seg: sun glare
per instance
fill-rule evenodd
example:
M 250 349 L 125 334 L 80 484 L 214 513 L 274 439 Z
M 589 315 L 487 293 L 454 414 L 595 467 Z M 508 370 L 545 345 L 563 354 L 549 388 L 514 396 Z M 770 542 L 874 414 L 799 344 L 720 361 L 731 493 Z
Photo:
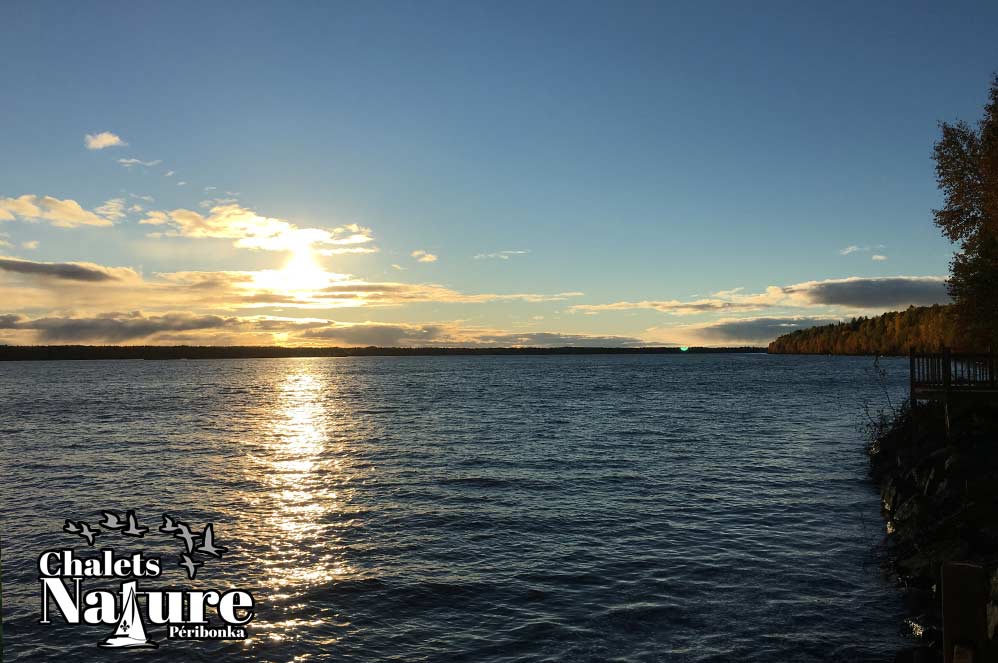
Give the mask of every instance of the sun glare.
M 302 296 L 322 289 L 328 286 L 332 278 L 331 274 L 325 270 L 318 263 L 315 255 L 310 246 L 304 246 L 293 251 L 287 262 L 281 270 L 265 270 L 256 274 L 253 283 L 255 287 L 269 291 L 290 295 Z

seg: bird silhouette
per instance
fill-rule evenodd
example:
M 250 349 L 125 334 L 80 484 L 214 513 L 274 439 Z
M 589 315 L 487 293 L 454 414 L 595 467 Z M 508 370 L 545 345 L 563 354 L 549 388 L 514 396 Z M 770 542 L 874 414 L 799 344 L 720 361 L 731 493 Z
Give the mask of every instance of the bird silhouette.
M 224 547 L 214 545 L 213 524 L 210 523 L 205 526 L 202 536 L 202 544 L 196 550 L 196 552 L 204 553 L 212 556 L 221 558 L 228 549 Z
M 179 530 L 177 524 L 173 520 L 168 514 L 163 514 L 163 525 L 159 529 L 160 532 L 167 533 L 173 533 Z
M 98 536 L 101 532 L 92 528 L 87 522 L 80 522 L 79 525 L 81 530 L 79 535 L 87 540 L 88 545 L 93 545 L 96 536 Z
M 127 519 L 128 527 L 122 531 L 122 534 L 126 536 L 139 537 L 139 538 L 143 537 L 145 533 L 149 531 L 149 527 L 141 526 L 137 523 L 137 519 L 133 510 L 129 510 L 127 513 Z
M 188 554 L 182 554 L 178 563 L 179 567 L 186 569 L 189 579 L 194 579 L 197 573 L 197 569 L 203 565 L 203 562 L 196 562 Z
M 88 524 L 84 522 L 74 522 L 67 519 L 63 529 L 64 532 L 76 534 L 85 539 L 89 545 L 93 545 L 95 537 L 100 534 L 100 530 L 95 530 Z
M 173 534 L 174 537 L 182 539 L 185 542 L 188 553 L 193 553 L 195 546 L 195 541 L 198 537 L 192 534 L 188 525 L 182 522 L 178 522 L 177 527 L 177 532 Z
M 116 530 L 125 528 L 126 524 L 117 514 L 109 511 L 101 511 L 104 519 L 97 524 L 107 529 L 112 529 Z

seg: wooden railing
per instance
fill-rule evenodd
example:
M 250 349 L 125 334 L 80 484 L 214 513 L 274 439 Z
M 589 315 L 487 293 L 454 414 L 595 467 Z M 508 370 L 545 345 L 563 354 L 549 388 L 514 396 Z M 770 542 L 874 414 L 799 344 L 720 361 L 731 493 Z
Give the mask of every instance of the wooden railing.
M 998 389 L 996 378 L 996 359 L 994 354 L 967 354 L 951 353 L 948 349 L 937 353 L 910 353 L 910 381 L 911 395 L 913 399 L 918 395 L 924 396 L 939 392 L 946 393 L 950 391 L 984 391 Z

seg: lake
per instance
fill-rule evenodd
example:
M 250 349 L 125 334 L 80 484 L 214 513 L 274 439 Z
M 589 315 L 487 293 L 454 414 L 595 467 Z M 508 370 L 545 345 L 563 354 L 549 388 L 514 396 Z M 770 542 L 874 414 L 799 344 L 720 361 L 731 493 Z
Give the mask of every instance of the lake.
M 97 646 L 115 625 L 40 624 L 39 554 L 68 546 L 81 556 L 96 556 L 100 547 L 162 556 L 163 574 L 151 583 L 164 588 L 250 589 L 257 605 L 247 640 L 169 640 L 164 625 L 145 624 L 159 648 L 145 651 L 135 660 L 290 661 L 890 661 L 903 640 L 901 595 L 881 574 L 884 529 L 877 491 L 866 477 L 862 404 L 902 398 L 908 382 L 905 360 L 886 359 L 887 390 L 877 384 L 871 358 L 694 354 L 652 355 L 391 357 L 172 361 L 13 362 L 0 365 L 0 468 L 3 478 L 3 644 L 5 661 L 126 660 Z M 213 522 L 216 543 L 229 549 L 220 559 L 207 558 L 192 582 L 178 565 L 178 539 L 157 531 L 163 512 L 199 528 Z M 93 547 L 62 528 L 66 519 L 97 525 L 103 510 L 134 513 L 152 531 L 141 539 L 103 531 Z M 118 587 L 118 581 L 97 581 L 86 586 Z

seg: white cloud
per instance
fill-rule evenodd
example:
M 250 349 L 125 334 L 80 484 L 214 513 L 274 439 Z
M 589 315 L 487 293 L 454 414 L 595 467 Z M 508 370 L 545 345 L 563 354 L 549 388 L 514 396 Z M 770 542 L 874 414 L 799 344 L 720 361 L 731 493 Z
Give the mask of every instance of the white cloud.
M 114 221 L 125 217 L 125 200 L 122 198 L 114 198 L 108 200 L 102 205 L 93 210 L 103 217 Z
M 410 255 L 418 261 L 416 262 L 429 263 L 435 262 L 438 260 L 438 256 L 434 254 L 428 252 L 424 250 L 414 250 Z
M 188 183 L 185 181 L 178 181 L 176 185 L 179 187 L 182 187 L 186 185 Z
M 82 226 L 113 226 L 112 220 L 83 208 L 74 200 L 68 199 L 62 200 L 49 196 L 40 196 L 28 194 L 15 198 L 0 198 L 0 221 L 11 221 L 17 218 L 31 222 L 46 220 L 56 227 L 71 228 Z
M 851 245 L 844 248 L 839 251 L 840 255 L 849 255 L 856 252 L 865 251 L 870 250 L 867 248 L 865 248 L 854 245 Z
M 871 260 L 876 261 L 888 261 L 888 256 L 879 254 L 875 254 L 871 256 Z
M 131 168 L 136 166 L 153 167 L 163 162 L 161 160 L 143 161 L 136 158 L 118 158 L 118 163 L 127 168 Z
M 226 205 L 236 203 L 238 203 L 238 199 L 234 198 L 216 198 L 199 201 L 198 206 L 205 209 L 209 209 L 221 205 Z
M 170 211 L 150 211 L 140 223 L 151 225 L 164 225 L 172 227 L 164 235 L 200 238 L 214 238 L 235 239 L 235 247 L 276 251 L 293 251 L 308 247 L 332 254 L 347 252 L 371 252 L 375 250 L 362 245 L 372 242 L 371 231 L 356 224 L 348 224 L 330 229 L 310 228 L 301 228 L 283 219 L 264 217 L 252 210 L 236 204 L 225 204 L 212 207 L 207 216 L 191 210 L 177 209 Z
M 39 246 L 39 240 L 28 240 L 30 241 L 25 241 L 21 243 L 21 248 L 28 250 L 36 250 Z
M 530 252 L 526 250 L 505 250 L 501 251 L 488 253 L 475 254 L 474 259 L 479 260 L 491 259 L 508 260 L 513 256 L 518 255 L 523 255 Z
M 175 171 L 173 170 L 169 170 L 163 175 L 166 177 L 173 177 L 175 173 Z
M 84 140 L 86 148 L 90 150 L 99 150 L 111 147 L 128 145 L 119 136 L 113 133 L 105 131 L 95 134 L 86 134 Z

